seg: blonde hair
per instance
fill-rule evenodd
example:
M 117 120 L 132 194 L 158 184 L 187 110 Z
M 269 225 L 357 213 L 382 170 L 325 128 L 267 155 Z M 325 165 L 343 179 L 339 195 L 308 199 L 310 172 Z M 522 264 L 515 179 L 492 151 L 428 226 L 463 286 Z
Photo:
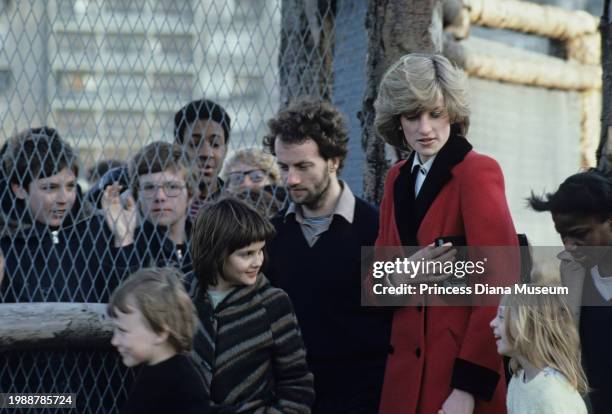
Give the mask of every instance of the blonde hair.
M 503 297 L 500 306 L 505 306 L 504 315 L 506 325 L 506 334 L 516 353 L 536 367 L 541 369 L 547 366 L 552 368 L 564 375 L 567 380 L 579 393 L 584 394 L 588 393 L 588 384 L 581 363 L 579 336 L 570 311 L 565 300 L 561 295 L 553 294 L 545 294 L 531 295 L 514 293 Z M 511 372 L 516 375 L 521 366 L 517 358 L 513 357 L 510 361 Z M 533 286 L 553 286 L 545 284 L 533 284 Z
M 107 308 L 108 315 L 113 318 L 117 317 L 117 310 L 123 313 L 131 313 L 134 303 L 154 332 L 159 333 L 168 332 L 168 341 L 178 353 L 190 353 L 192 346 L 197 320 L 195 308 L 181 281 L 183 275 L 176 269 L 168 267 L 164 268 L 149 268 L 141 269 L 130 276 L 113 292 Z
M 374 104 L 376 114 L 374 122 L 375 129 L 387 143 L 401 150 L 413 150 L 406 144 L 403 132 L 400 128 L 400 115 L 405 114 L 415 115 L 434 108 L 439 98 L 443 98 L 449 117 L 451 125 L 455 124 L 458 128 L 457 132 L 462 135 L 466 135 L 469 127 L 469 107 L 467 95 L 467 77 L 462 70 L 454 66 L 444 56 L 435 54 L 412 53 L 402 57 L 389 68 L 384 75 L 379 88 L 378 96 Z
M 267 174 L 268 174 L 273 185 L 282 185 L 279 168 L 274 157 L 270 154 L 268 154 L 257 148 L 252 147 L 239 150 L 232 155 L 230 159 L 225 162 L 225 167 L 223 173 L 223 178 L 227 179 L 231 169 L 235 164 L 240 163 L 246 164 L 262 170 Z

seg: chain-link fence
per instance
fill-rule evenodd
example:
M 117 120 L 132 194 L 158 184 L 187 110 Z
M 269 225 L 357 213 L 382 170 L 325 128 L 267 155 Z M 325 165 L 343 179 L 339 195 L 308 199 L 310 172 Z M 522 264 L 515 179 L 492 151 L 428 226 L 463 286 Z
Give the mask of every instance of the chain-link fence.
M 329 97 L 331 88 L 331 60 L 334 18 L 332 7 L 325 2 L 267 0 L 0 0 L 0 139 L 2 155 L 2 248 L 5 258 L 5 276 L 0 287 L 0 302 L 106 302 L 114 289 L 133 270 L 144 265 L 174 265 L 190 271 L 189 241 L 192 219 L 202 205 L 230 188 L 269 215 L 279 210 L 287 200 L 272 159 L 257 151 L 234 151 L 251 147 L 260 148 L 267 121 L 288 98 L 301 94 Z M 111 348 L 6 349 L 0 352 L 0 392 L 77 393 L 78 413 L 114 413 L 125 400 L 132 378 Z M 56 412 L 39 408 L 22 412 Z

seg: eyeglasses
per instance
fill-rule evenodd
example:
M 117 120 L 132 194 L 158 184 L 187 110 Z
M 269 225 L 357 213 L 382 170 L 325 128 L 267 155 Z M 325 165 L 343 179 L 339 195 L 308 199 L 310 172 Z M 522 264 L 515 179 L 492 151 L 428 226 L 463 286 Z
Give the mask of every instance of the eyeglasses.
M 246 176 L 248 176 L 251 182 L 255 183 L 259 183 L 266 179 L 269 175 L 264 171 L 260 169 L 254 169 L 256 170 L 241 171 L 233 172 L 228 174 L 228 180 L 231 185 L 241 185 L 244 181 Z
M 179 196 L 186 187 L 185 185 L 179 182 L 165 182 L 161 184 L 149 183 L 142 184 L 140 187 L 140 192 L 142 196 L 148 198 L 152 198 L 156 196 L 159 189 L 162 188 L 167 197 L 175 197 Z

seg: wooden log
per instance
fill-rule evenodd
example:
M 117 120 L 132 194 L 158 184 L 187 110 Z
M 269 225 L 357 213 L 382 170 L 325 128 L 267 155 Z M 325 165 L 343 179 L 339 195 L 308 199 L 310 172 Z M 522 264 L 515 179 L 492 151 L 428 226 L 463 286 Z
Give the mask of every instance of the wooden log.
M 595 34 L 588 34 L 567 40 L 566 45 L 568 61 L 576 61 L 580 63 L 594 65 L 601 65 L 601 37 L 599 33 Z
M 0 351 L 7 350 L 58 347 L 109 347 L 112 334 L 112 327 L 110 319 L 106 314 L 106 304 L 90 303 L 4 303 L 0 305 Z
M 581 167 L 586 168 L 595 167 L 597 163 L 596 153 L 598 141 L 600 134 L 601 123 L 600 116 L 602 108 L 602 97 L 601 90 L 596 89 L 581 92 L 581 134 L 580 141 Z
M 551 38 L 565 40 L 587 34 L 593 34 L 598 32 L 599 19 L 583 11 L 569 11 L 558 7 L 541 5 L 523 1 L 509 0 L 464 0 L 470 10 L 470 19 L 473 24 L 497 28 L 509 29 L 534 34 Z
M 499 43 L 471 37 L 459 44 L 467 49 L 465 70 L 471 76 L 512 83 L 565 90 L 576 90 L 580 91 L 593 90 L 600 90 L 602 85 L 602 70 L 600 66 L 594 65 L 584 65 L 538 54 L 503 45 Z

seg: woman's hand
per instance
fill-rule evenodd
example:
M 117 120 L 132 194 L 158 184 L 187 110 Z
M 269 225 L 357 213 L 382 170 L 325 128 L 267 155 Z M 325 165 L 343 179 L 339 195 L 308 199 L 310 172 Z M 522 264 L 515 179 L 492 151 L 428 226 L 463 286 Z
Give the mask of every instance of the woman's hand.
M 117 248 L 126 246 L 132 244 L 134 240 L 134 234 L 137 222 L 137 217 L 136 204 L 130 193 L 125 196 L 120 195 L 121 187 L 117 182 L 105 188 L 101 202 L 106 221 L 114 236 L 114 244 Z
M 453 389 L 453 390 L 442 406 L 441 410 L 438 410 L 438 414 L 472 414 L 474 410 L 475 402 L 474 398 L 471 394 L 461 390 Z
M 417 272 L 409 275 L 409 278 L 405 275 L 391 274 L 387 274 L 387 283 L 391 286 L 401 283 L 411 284 L 430 283 L 434 283 L 441 282 L 449 278 L 452 274 L 443 273 L 444 263 L 454 260 L 457 252 L 453 247 L 451 243 L 446 243 L 440 246 L 435 246 L 431 244 L 419 250 L 406 259 L 410 262 L 423 263 L 418 268 Z M 438 262 L 443 265 L 433 264 Z M 392 282 L 396 279 L 396 283 Z

